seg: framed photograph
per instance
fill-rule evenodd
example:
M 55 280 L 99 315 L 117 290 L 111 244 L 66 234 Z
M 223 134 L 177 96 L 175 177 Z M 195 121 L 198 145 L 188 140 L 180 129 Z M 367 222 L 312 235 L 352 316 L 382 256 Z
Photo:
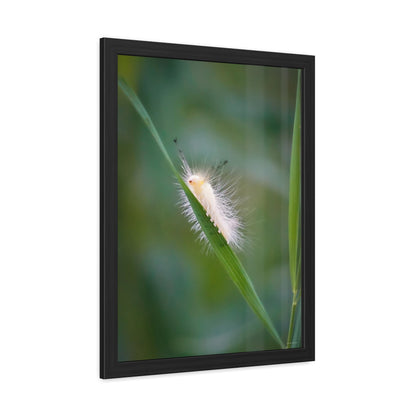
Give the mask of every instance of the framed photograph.
M 112 39 L 105 38 L 100 41 L 100 318 L 100 377 L 106 378 L 307 361 L 314 360 L 314 56 Z

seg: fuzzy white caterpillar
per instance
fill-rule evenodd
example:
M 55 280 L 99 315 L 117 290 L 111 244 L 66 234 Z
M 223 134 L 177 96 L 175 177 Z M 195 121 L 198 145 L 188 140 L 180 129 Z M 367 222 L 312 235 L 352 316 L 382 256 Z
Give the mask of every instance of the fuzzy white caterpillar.
M 207 215 L 217 228 L 219 233 L 221 233 L 229 245 L 237 249 L 241 249 L 243 240 L 242 225 L 234 199 L 234 186 L 229 183 L 224 183 L 220 175 L 222 168 L 226 162 L 214 169 L 191 169 L 181 153 L 183 165 L 183 180 L 201 204 L 205 210 Z M 181 204 L 184 214 L 192 225 L 192 229 L 199 234 L 199 239 L 207 243 L 208 240 L 202 230 L 190 204 L 184 192 L 181 189 Z

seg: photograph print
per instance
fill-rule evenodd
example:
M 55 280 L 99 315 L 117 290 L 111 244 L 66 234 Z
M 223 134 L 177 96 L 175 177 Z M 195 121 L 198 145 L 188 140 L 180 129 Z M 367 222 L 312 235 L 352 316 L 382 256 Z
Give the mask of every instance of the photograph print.
M 136 370 L 126 375 L 161 372 L 178 371 L 210 367 L 187 367 L 186 362 L 203 362 L 204 357 L 246 357 L 250 365 L 250 353 L 283 353 L 304 348 L 302 264 L 302 191 L 303 83 L 302 68 L 141 55 L 117 52 L 116 131 L 116 215 L 114 219 L 116 232 L 116 275 L 114 279 L 112 349 L 117 366 L 137 364 Z M 152 370 L 152 363 L 159 363 L 159 368 Z M 228 367 L 226 360 L 217 367 Z M 177 362 L 179 367 L 166 368 Z

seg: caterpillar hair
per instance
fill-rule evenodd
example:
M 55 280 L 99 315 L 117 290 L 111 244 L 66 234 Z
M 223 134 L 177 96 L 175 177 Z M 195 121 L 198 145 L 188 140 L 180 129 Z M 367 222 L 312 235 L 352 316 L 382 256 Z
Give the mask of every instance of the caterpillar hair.
M 224 166 L 229 162 L 226 159 L 213 168 L 191 168 L 186 159 L 183 152 L 178 148 L 179 155 L 182 162 L 182 175 L 184 181 L 205 210 L 207 215 L 230 246 L 236 249 L 241 249 L 243 241 L 242 224 L 236 202 L 235 197 L 235 184 L 226 179 L 223 170 Z M 192 228 L 198 235 L 198 239 L 208 244 L 208 240 L 202 230 L 190 204 L 184 192 L 180 188 L 180 205 L 185 216 L 191 224 Z M 177 138 L 173 140 L 177 145 Z

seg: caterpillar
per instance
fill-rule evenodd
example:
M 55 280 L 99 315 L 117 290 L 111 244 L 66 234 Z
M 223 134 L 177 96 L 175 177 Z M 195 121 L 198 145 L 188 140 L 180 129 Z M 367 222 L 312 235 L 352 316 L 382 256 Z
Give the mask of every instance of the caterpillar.
M 183 152 L 179 150 L 180 155 L 182 162 L 182 178 L 188 187 L 201 204 L 205 210 L 207 215 L 230 246 L 236 249 L 241 249 L 243 241 L 243 225 L 239 216 L 239 212 L 235 198 L 235 184 L 226 179 L 223 170 L 228 161 L 223 161 L 214 168 L 191 168 L 184 156 Z M 192 230 L 198 234 L 198 239 L 205 243 L 209 246 L 208 240 L 202 230 L 184 191 L 180 188 L 180 204 L 183 213 L 190 223 Z

